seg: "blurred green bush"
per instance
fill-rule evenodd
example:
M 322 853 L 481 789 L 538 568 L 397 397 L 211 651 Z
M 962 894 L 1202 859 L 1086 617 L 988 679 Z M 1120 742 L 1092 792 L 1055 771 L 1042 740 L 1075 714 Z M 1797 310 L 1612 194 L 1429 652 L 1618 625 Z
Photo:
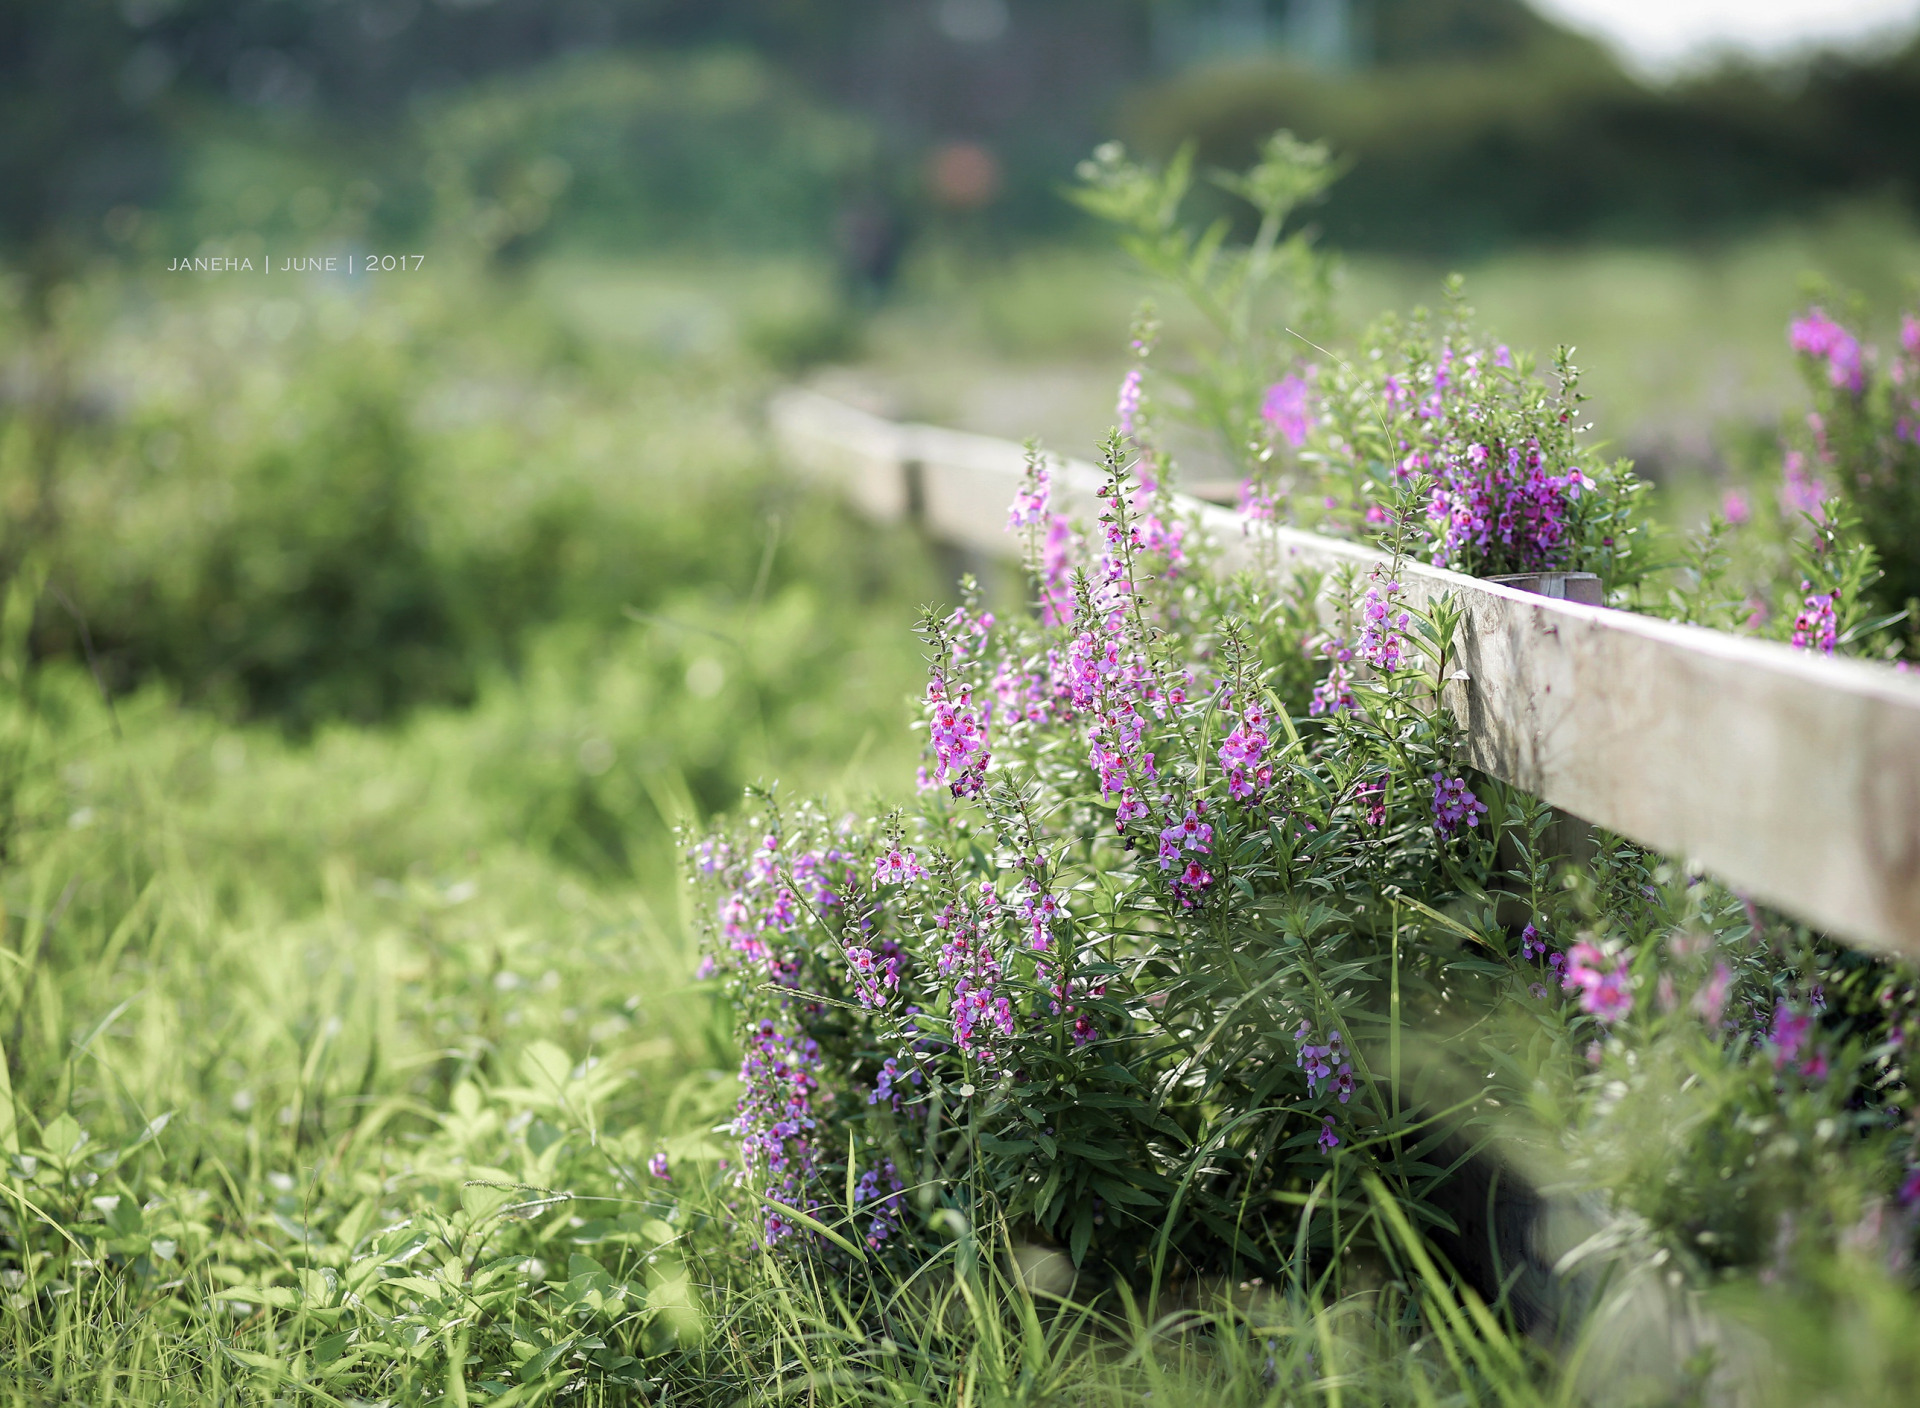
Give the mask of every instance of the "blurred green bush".
M 608 344 L 574 329 L 549 298 L 462 276 L 383 292 L 316 289 L 283 301 L 204 295 L 148 303 L 139 285 L 96 290 L 95 308 L 53 334 L 65 351 L 38 355 L 73 381 L 63 410 L 23 401 L 0 407 L 0 497 L 43 504 L 23 551 L 50 573 L 33 636 L 38 655 L 89 658 L 110 693 L 158 680 L 231 718 L 271 719 L 302 735 L 330 720 L 384 723 L 424 703 L 468 705 L 489 675 L 522 671 L 537 632 L 563 624 L 584 670 L 598 643 L 626 638 L 634 613 L 705 619 L 728 608 L 800 611 L 787 634 L 758 648 L 824 665 L 808 653 L 844 629 L 790 595 L 797 583 L 849 605 L 853 622 L 868 601 L 893 601 L 901 618 L 936 589 L 910 540 L 879 533 L 775 476 L 742 410 L 757 403 L 767 375 L 733 336 L 698 354 Z M 704 808 L 727 805 L 750 775 L 737 741 L 689 747 L 687 773 Z M 718 669 L 737 683 L 761 677 L 722 650 Z
M 1131 144 L 1162 158 L 1191 138 L 1203 162 L 1236 170 L 1252 159 L 1267 133 L 1283 127 L 1345 153 L 1352 166 L 1316 216 L 1328 240 L 1340 246 L 1433 254 L 1479 254 L 1516 244 L 1583 240 L 1672 241 L 1743 229 L 1785 214 L 1803 214 L 1845 194 L 1897 192 L 1911 200 L 1920 94 L 1920 43 L 1882 59 L 1827 58 L 1801 72 L 1728 67 L 1679 84 L 1654 88 L 1633 79 L 1599 46 L 1553 30 L 1521 48 L 1470 58 L 1420 58 L 1356 73 L 1336 73 L 1271 58 L 1195 68 L 1135 94 L 1120 125 Z

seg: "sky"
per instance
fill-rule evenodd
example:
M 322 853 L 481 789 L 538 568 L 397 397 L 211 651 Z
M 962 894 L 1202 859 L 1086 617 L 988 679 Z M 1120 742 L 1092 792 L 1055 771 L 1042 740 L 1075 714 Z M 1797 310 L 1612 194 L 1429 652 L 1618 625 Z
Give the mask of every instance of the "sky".
M 1822 44 L 1858 46 L 1889 35 L 1910 33 L 1920 21 L 1920 0 L 1533 0 L 1538 8 L 1566 23 L 1610 42 L 1632 65 L 1652 74 L 1673 73 L 1733 50 L 1772 58 Z

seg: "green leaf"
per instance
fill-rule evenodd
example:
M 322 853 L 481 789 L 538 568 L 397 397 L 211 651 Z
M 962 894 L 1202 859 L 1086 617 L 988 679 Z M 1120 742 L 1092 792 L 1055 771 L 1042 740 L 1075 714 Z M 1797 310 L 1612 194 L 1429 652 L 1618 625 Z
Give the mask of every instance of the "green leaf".
M 1083 1201 L 1077 1209 L 1069 1241 L 1069 1251 L 1071 1259 L 1076 1269 L 1082 1266 L 1093 1232 L 1093 1211 L 1090 1203 Z

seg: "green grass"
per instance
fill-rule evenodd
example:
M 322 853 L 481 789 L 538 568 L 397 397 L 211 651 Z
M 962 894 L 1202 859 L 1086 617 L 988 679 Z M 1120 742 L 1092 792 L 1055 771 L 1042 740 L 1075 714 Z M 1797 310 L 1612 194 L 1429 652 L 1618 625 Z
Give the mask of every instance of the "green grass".
M 101 278 L 48 336 L 73 357 L 75 385 L 114 404 L 112 424 L 80 422 L 59 437 L 50 518 L 12 587 L 2 700 L 0 1024 L 13 1098 L 0 1103 L 8 1266 L 0 1294 L 0 1395 L 7 1401 L 279 1401 L 290 1373 L 319 1401 L 356 1386 L 439 1396 L 448 1378 L 321 1345 L 336 1328 L 219 1295 L 348 1266 L 391 1221 L 460 1206 L 475 1171 L 632 1199 L 630 1173 L 666 1132 L 710 1127 L 732 1099 L 724 1030 L 693 983 L 673 835 L 761 780 L 856 800 L 911 773 L 912 740 L 900 727 L 922 673 L 909 625 L 919 604 L 949 591 L 914 541 L 877 530 L 771 476 L 754 417 L 767 379 L 731 336 L 700 349 L 665 349 L 547 314 L 547 300 L 488 290 L 464 308 L 452 280 L 349 301 L 320 288 L 270 306 L 218 285 L 182 297 Z M 109 705 L 77 659 L 30 664 L 24 639 L 42 580 L 80 602 L 102 643 L 210 633 L 206 613 L 239 612 L 266 641 L 340 628 L 337 602 L 208 566 L 300 539 L 313 515 L 344 513 L 339 537 L 308 530 L 314 563 L 355 532 L 362 481 L 339 477 L 338 443 L 370 374 L 403 412 L 370 482 L 411 479 L 418 569 L 474 627 L 448 638 L 472 702 L 411 695 L 373 727 L 324 707 L 278 710 L 188 654 L 104 657 L 103 672 L 138 686 Z M 15 412 L 0 439 L 14 501 L 34 487 L 30 412 Z M 306 688 L 361 662 L 293 652 L 284 678 Z M 36 637 L 57 647 L 60 612 L 39 598 Z M 554 1235 L 563 1274 L 570 1207 Z

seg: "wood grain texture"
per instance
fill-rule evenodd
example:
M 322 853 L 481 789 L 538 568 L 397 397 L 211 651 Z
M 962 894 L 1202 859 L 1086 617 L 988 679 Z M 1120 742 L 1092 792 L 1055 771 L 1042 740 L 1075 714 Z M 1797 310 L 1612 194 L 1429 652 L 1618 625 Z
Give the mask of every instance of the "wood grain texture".
M 1920 956 L 1920 678 L 1864 662 L 1824 659 L 1782 645 L 1516 591 L 1505 586 L 1403 560 L 1398 575 L 1410 598 L 1425 603 L 1450 592 L 1463 608 L 1462 680 L 1447 691 L 1474 766 L 1565 810 L 1715 875 L 1733 888 L 1857 944 Z M 893 424 L 808 393 L 789 392 L 769 409 L 775 439 L 794 464 L 843 490 L 863 510 L 885 520 L 908 516 L 910 495 L 929 534 L 992 554 L 1013 551 L 1004 518 L 1025 461 L 1021 446 L 935 427 Z M 1185 505 L 1218 548 L 1221 570 L 1387 571 L 1392 563 L 1372 548 L 1289 529 L 1247 530 L 1232 511 L 1189 500 Z M 1094 465 L 1054 460 L 1057 494 L 1070 512 L 1089 513 L 1102 474 Z

